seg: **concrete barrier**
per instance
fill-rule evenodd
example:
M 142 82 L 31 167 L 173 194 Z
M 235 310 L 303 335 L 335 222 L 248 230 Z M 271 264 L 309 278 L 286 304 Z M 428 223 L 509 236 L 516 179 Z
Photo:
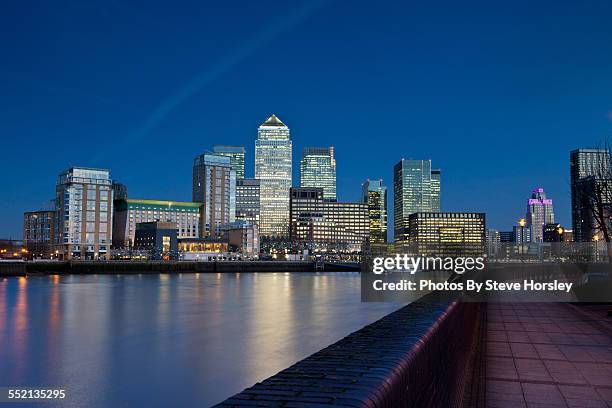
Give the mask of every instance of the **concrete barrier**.
M 476 323 L 480 317 L 481 307 L 480 303 L 440 302 L 431 299 L 426 299 L 409 305 L 352 334 L 269 378 L 220 403 L 218 407 L 267 406 L 300 407 L 330 405 L 341 405 L 357 407 L 459 407 L 462 402 L 463 390 L 476 332 Z

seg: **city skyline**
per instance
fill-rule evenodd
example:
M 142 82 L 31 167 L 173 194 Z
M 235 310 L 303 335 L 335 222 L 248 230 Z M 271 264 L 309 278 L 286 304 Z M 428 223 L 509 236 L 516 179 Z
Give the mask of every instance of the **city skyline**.
M 187 4 L 162 27 L 156 22 L 168 19 L 166 7 L 152 2 L 144 15 L 130 5 L 111 5 L 94 1 L 89 8 L 42 6 L 32 9 L 9 5 L 1 17 L 7 32 L 7 50 L 3 73 L 0 130 L 6 152 L 20 152 L 31 145 L 26 162 L 17 154 L 5 154 L 1 165 L 6 178 L 0 196 L 0 236 L 20 238 L 22 211 L 42 206 L 58 172 L 72 165 L 111 168 L 112 177 L 130 186 L 135 197 L 188 201 L 190 164 L 185 160 L 216 144 L 247 146 L 246 177 L 253 177 L 255 128 L 273 111 L 291 126 L 296 158 L 304 147 L 333 145 L 338 162 L 337 180 L 338 198 L 357 202 L 362 181 L 368 178 L 381 178 L 391 187 L 392 167 L 400 158 L 431 159 L 445 172 L 443 208 L 452 211 L 484 211 L 490 226 L 506 231 L 524 213 L 524 191 L 541 185 L 555 201 L 557 222 L 570 225 L 570 178 L 566 163 L 569 150 L 595 146 L 612 131 L 610 94 L 612 55 L 609 50 L 611 4 L 523 3 L 532 13 L 520 13 L 521 6 L 483 4 L 474 11 L 450 2 L 444 6 L 384 3 L 376 10 L 358 0 L 349 10 L 334 2 L 244 4 L 243 13 L 228 5 Z M 166 166 L 154 163 L 162 149 Z M 283 56 L 270 63 L 272 49 Z M 297 178 L 299 164 L 293 159 L 293 176 Z M 54 28 L 67 27 L 61 34 Z

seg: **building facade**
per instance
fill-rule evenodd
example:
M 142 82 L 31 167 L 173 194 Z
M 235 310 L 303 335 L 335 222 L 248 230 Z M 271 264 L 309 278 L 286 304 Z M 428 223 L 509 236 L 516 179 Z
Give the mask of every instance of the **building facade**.
M 227 237 L 230 248 L 233 252 L 237 252 L 245 256 L 252 257 L 258 257 L 260 250 L 258 225 L 250 221 L 238 220 L 233 223 L 227 225 Z
M 590 177 L 597 179 L 604 179 L 610 176 L 610 151 L 606 149 L 577 149 L 570 152 L 570 175 L 572 218 L 572 228 L 574 240 L 580 242 L 591 241 L 593 237 L 593 233 L 592 229 L 593 221 L 589 209 L 585 206 L 584 199 L 581 195 L 581 191 L 584 187 L 584 180 Z
M 189 202 L 182 202 L 155 200 L 129 199 L 114 200 L 113 234 L 113 248 L 134 248 L 135 233 L 137 224 L 157 221 L 166 222 L 173 222 L 176 226 L 177 238 L 195 238 L 200 236 L 199 230 L 200 226 L 200 213 L 204 204 Z
M 300 165 L 300 187 L 319 187 L 323 188 L 324 198 L 330 200 L 337 200 L 336 189 L 336 161 L 334 155 L 334 146 L 328 148 L 320 147 L 308 147 L 304 148 Z
M 370 235 L 370 243 L 387 243 L 387 187 L 383 185 L 382 180 L 367 180 L 363 183 L 362 190 L 362 199 L 363 203 L 367 204 L 368 212 Z
M 418 212 L 440 212 L 440 205 L 441 183 L 440 184 L 441 171 L 436 169 L 432 170 L 430 160 L 409 160 L 403 159 L 394 166 L 394 238 L 396 242 L 408 241 L 409 237 L 409 218 L 411 214 Z
M 216 155 L 229 157 L 230 161 L 230 165 L 231 169 L 235 171 L 237 179 L 241 179 L 245 177 L 245 147 L 241 146 L 236 146 L 214 145 L 213 148 L 213 153 Z
M 311 245 L 311 249 L 327 252 L 357 252 L 361 250 L 363 244 L 370 238 L 370 226 L 368 208 L 366 203 L 350 203 L 330 201 L 324 198 L 323 188 L 292 188 L 290 206 L 290 238 L 292 242 Z
M 59 175 L 56 187 L 56 215 L 55 232 L 56 248 L 59 257 L 65 259 L 108 259 L 112 239 L 113 193 L 109 170 L 78 167 L 72 167 Z
M 175 222 L 155 221 L 153 222 L 144 222 L 136 224 L 136 228 L 134 242 L 134 247 L 139 249 L 148 251 L 150 259 L 159 260 L 178 259 L 177 228 Z
M 207 152 L 195 158 L 193 168 L 192 201 L 203 204 L 200 219 L 199 233 L 201 237 L 218 237 L 222 235 L 222 227 L 235 220 L 236 204 L 236 175 L 230 166 L 230 157 L 215 155 Z
M 260 218 L 259 222 L 260 234 L 267 237 L 287 237 L 289 230 L 289 191 L 292 185 L 292 144 L 289 128 L 273 114 L 258 128 L 258 137 L 255 143 L 255 178 L 260 180 Z
M 53 254 L 55 241 L 55 210 L 42 210 L 38 211 L 24 212 L 23 240 L 23 244 L 32 258 L 49 258 Z
M 547 198 L 543 188 L 537 188 L 533 190 L 531 197 L 528 201 L 526 216 L 527 226 L 530 230 L 530 242 L 543 242 L 543 231 L 544 225 L 554 223 L 554 218 L 553 203 L 552 199 Z
M 260 213 L 260 181 L 257 179 L 243 179 L 236 179 L 236 220 L 243 220 L 252 222 L 259 225 Z
M 447 254 L 480 253 L 484 251 L 486 240 L 486 218 L 484 213 L 450 212 L 418 212 L 409 215 L 409 244 L 417 244 L 430 253 Z

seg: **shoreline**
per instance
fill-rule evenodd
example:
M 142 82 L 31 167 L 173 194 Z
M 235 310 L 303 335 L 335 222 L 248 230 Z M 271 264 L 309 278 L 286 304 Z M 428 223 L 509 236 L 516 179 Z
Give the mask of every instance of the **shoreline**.
M 360 265 L 356 263 L 337 263 L 327 262 L 322 264 L 311 261 L 211 261 L 207 262 L 185 261 L 50 261 L 18 262 L 0 262 L 0 277 L 38 275 L 96 274 L 154 274 L 177 273 L 247 273 L 256 272 L 260 273 L 279 272 L 360 272 Z

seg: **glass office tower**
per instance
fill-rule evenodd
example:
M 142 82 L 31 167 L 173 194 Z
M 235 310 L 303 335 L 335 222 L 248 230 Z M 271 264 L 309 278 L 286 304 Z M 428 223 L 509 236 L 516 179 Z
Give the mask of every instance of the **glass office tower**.
M 382 180 L 367 180 L 363 183 L 362 190 L 362 201 L 368 205 L 368 215 L 370 227 L 370 243 L 387 243 L 387 188 L 383 185 Z
M 577 149 L 570 152 L 570 173 L 571 195 L 572 217 L 572 228 L 574 236 L 574 240 L 579 242 L 592 241 L 593 221 L 588 209 L 580 195 L 580 191 L 584 189 L 585 180 L 589 178 L 604 180 L 610 178 L 610 164 L 611 160 L 609 150 L 605 149 Z
M 229 157 L 205 153 L 194 159 L 193 172 L 192 201 L 204 204 L 202 208 L 199 231 L 201 237 L 219 237 L 223 234 L 222 226 L 235 221 L 236 177 L 235 171 L 231 169 Z
M 108 259 L 112 240 L 113 191 L 109 171 L 104 169 L 99 169 L 79 167 L 72 167 L 59 175 L 56 187 L 56 215 L 55 230 L 56 249 L 60 258 L 67 259 Z
M 236 178 L 241 179 L 245 177 L 245 148 L 242 146 L 236 146 L 214 145 L 213 148 L 213 154 L 220 156 L 225 156 L 230 158 L 230 165 L 232 169 L 236 172 Z
M 418 212 L 440 212 L 440 170 L 432 170 L 430 160 L 409 160 L 403 159 L 394 166 L 394 238 L 396 242 L 408 240 L 409 228 L 409 215 Z
M 292 183 L 292 144 L 289 128 L 277 117 L 273 114 L 258 128 L 258 137 L 255 143 L 255 178 L 260 180 L 260 221 L 259 226 L 261 235 L 271 237 L 287 237 L 289 232 L 289 193 Z
M 300 165 L 300 186 L 305 188 L 310 187 L 318 187 L 323 188 L 323 193 L 324 199 L 335 201 L 337 199 L 336 192 L 336 163 L 334 155 L 334 149 L 331 145 L 329 148 L 317 147 L 310 147 L 304 148 L 302 158 Z
M 249 221 L 259 226 L 260 210 L 260 181 L 257 179 L 238 179 L 236 189 L 236 220 L 242 220 Z

